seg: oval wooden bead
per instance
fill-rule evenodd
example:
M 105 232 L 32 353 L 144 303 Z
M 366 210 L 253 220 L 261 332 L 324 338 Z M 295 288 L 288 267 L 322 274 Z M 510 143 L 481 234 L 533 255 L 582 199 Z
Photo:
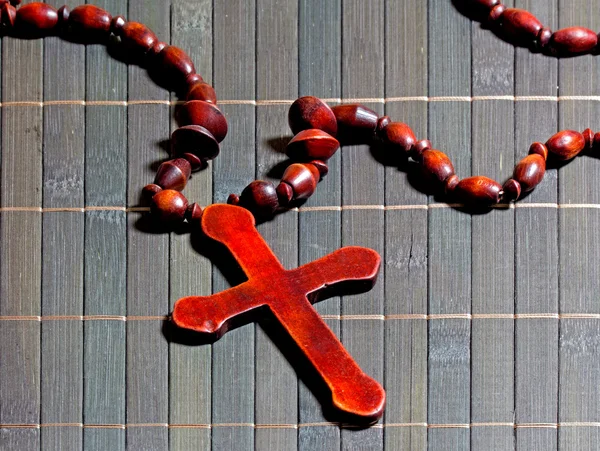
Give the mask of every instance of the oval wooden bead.
M 474 176 L 468 178 L 462 179 L 456 186 L 453 193 L 457 201 L 467 205 L 483 207 L 490 206 L 498 203 L 502 190 L 502 186 L 494 180 L 484 176 Z
M 72 33 L 85 41 L 90 41 L 101 40 L 108 37 L 111 28 L 112 16 L 105 10 L 94 5 L 88 4 L 76 7 L 70 12 L 68 24 Z
M 337 120 L 338 138 L 342 141 L 350 143 L 361 143 L 370 141 L 373 136 L 376 129 L 379 117 L 377 113 L 370 109 L 362 105 L 356 104 L 349 104 L 345 105 L 338 105 L 331 108 Z
M 181 49 L 175 46 L 167 45 L 157 55 L 154 59 L 150 69 L 155 77 L 170 89 L 174 91 L 182 91 L 187 87 L 186 83 L 186 79 L 188 75 L 195 73 L 195 67 L 190 57 Z
M 526 192 L 533 190 L 543 179 L 546 168 L 546 161 L 541 155 L 535 154 L 531 154 L 522 159 L 516 166 L 514 170 L 513 177 L 520 185 L 523 191 Z
M 238 201 L 239 205 L 251 211 L 256 217 L 265 218 L 272 216 L 279 206 L 277 193 L 273 184 L 269 182 L 260 180 L 257 180 L 250 183 L 243 191 Z M 232 203 L 236 201 L 235 197 L 230 197 L 227 203 Z
M 528 45 L 534 42 L 543 26 L 539 20 L 532 14 L 526 10 L 515 8 L 507 8 L 502 14 L 500 18 L 503 29 L 510 37 L 519 43 Z
M 529 149 L 529 154 L 537 154 L 541 156 L 546 160 L 548 156 L 548 149 L 545 144 L 538 142 L 533 142 Z
M 595 32 L 589 29 L 582 27 L 569 27 L 554 32 L 550 40 L 549 45 L 553 52 L 559 55 L 571 55 L 587 53 L 593 50 L 596 46 L 598 42 L 598 38 Z
M 307 129 L 319 129 L 335 137 L 337 133 L 337 123 L 336 118 L 331 108 L 324 102 L 318 98 L 313 96 L 305 96 L 297 99 L 291 106 L 288 115 L 288 123 L 293 133 L 296 134 Z
M 407 124 L 399 122 L 390 122 L 379 134 L 379 136 L 385 145 L 394 151 L 398 151 L 404 153 L 408 153 L 417 141 L 413 131 Z
M 287 155 L 292 159 L 298 161 L 309 161 L 315 159 L 325 161 L 335 154 L 339 147 L 339 142 L 334 137 L 323 131 L 318 129 L 308 129 L 300 132 L 292 138 L 286 149 Z
M 425 150 L 421 155 L 422 158 L 421 165 L 424 176 L 431 182 L 439 186 L 445 182 L 447 178 L 455 174 L 454 168 L 452 162 L 446 154 L 438 150 Z
M 169 190 L 183 191 L 191 174 L 191 165 L 185 158 L 178 158 L 176 159 L 164 162 L 158 168 L 154 183 L 164 189 Z
M 189 125 L 178 128 L 174 131 L 171 137 L 171 154 L 176 157 L 185 153 L 190 153 L 196 156 L 201 160 L 210 160 L 215 158 L 219 154 L 220 150 L 218 142 L 211 132 L 204 127 L 197 125 Z
M 16 28 L 19 34 L 28 37 L 40 37 L 50 35 L 55 29 L 59 20 L 57 11 L 47 4 L 39 2 L 35 2 L 24 5 L 17 10 L 16 21 Z
M 209 131 L 215 138 L 220 143 L 226 136 L 228 129 L 227 121 L 221 111 L 213 104 L 204 101 L 196 100 L 186 102 L 178 111 L 178 118 L 179 122 L 182 126 L 189 125 L 200 125 Z
M 570 130 L 565 130 L 559 132 L 551 137 L 546 143 L 549 152 L 556 156 L 560 160 L 568 160 L 573 158 L 585 148 L 585 140 L 582 134 L 576 131 Z
M 144 25 L 136 22 L 126 22 L 121 28 L 120 33 L 121 41 L 124 47 L 128 51 L 138 53 L 144 55 L 155 45 L 158 39 L 154 32 Z
M 17 12 L 15 7 L 5 2 L 0 9 L 0 23 L 2 24 L 3 28 L 11 30 L 15 26 Z
M 507 201 L 516 201 L 520 197 L 521 193 L 521 186 L 519 182 L 511 178 L 505 182 L 502 188 L 503 192 L 503 198 Z
M 191 86 L 188 92 L 186 100 L 190 101 L 193 100 L 200 100 L 215 104 L 217 103 L 217 99 L 216 94 L 214 88 L 210 85 L 204 82 L 200 82 Z
M 179 191 L 171 190 L 162 190 L 152 197 L 150 208 L 152 214 L 156 220 L 171 226 L 183 222 L 188 205 L 188 201 Z
M 304 164 L 295 163 L 287 167 L 281 180 L 291 186 L 293 191 L 295 200 L 305 199 L 311 196 L 315 192 L 318 181 L 315 177 L 313 171 Z

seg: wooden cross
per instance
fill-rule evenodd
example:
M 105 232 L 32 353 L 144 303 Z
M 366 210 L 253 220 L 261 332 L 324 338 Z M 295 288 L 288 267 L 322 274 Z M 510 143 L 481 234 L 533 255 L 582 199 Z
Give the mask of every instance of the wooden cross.
M 331 391 L 333 406 L 361 421 L 374 422 L 382 416 L 385 403 L 385 393 L 381 385 L 362 371 L 315 310 L 309 300 L 316 301 L 320 291 L 345 282 L 362 282 L 371 288 L 379 271 L 380 257 L 374 250 L 358 247 L 344 247 L 316 261 L 292 270 L 285 269 L 256 229 L 253 215 L 248 211 L 237 206 L 216 204 L 206 208 L 202 218 L 202 229 L 207 236 L 225 245 L 249 278 L 246 282 L 222 292 L 211 296 L 192 296 L 177 300 L 172 317 L 177 326 L 217 337 L 222 336 L 229 328 L 235 318 L 261 307 L 268 307 L 321 376 Z

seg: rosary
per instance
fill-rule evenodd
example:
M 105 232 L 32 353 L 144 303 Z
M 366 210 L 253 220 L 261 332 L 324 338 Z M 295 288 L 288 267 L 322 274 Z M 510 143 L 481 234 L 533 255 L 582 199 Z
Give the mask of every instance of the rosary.
M 484 176 L 458 177 L 447 154 L 433 148 L 430 141 L 417 138 L 408 125 L 377 114 L 365 106 L 345 104 L 331 107 L 316 97 L 301 97 L 290 106 L 288 121 L 294 136 L 285 149 L 293 163 L 288 166 L 278 184 L 260 180 L 253 181 L 239 194 L 230 194 L 226 204 L 217 204 L 203 208 L 196 203 L 190 203 L 181 193 L 192 173 L 207 168 L 209 161 L 217 157 L 228 128 L 226 119 L 217 106 L 216 91 L 195 72 L 193 61 L 180 49 L 163 42 L 146 26 L 109 13 L 93 5 L 78 6 L 71 11 L 65 5 L 57 10 L 44 3 L 30 3 L 19 7 L 21 0 L 0 0 L 0 24 L 4 35 L 31 39 L 58 35 L 84 44 L 113 42 L 147 69 L 159 83 L 186 100 L 175 115 L 180 126 L 171 136 L 171 159 L 160 164 L 154 182 L 142 188 L 142 197 L 149 204 L 153 220 L 170 228 L 187 222 L 227 248 L 249 280 L 214 296 L 190 296 L 177 301 L 172 316 L 173 322 L 180 327 L 218 338 L 237 323 L 240 317 L 267 308 L 284 328 L 317 371 L 331 392 L 331 403 L 352 422 L 358 424 L 373 423 L 383 415 L 386 395 L 381 385 L 363 372 L 314 309 L 312 303 L 334 294 L 365 291 L 373 287 L 379 270 L 380 258 L 375 251 L 359 247 L 345 247 L 316 261 L 292 270 L 285 269 L 255 228 L 255 220 L 267 220 L 309 198 L 328 171 L 327 162 L 343 144 L 366 144 L 380 146 L 387 156 L 398 161 L 410 159 L 418 165 L 426 187 L 446 200 L 471 209 L 485 209 L 516 201 L 536 187 L 543 179 L 548 158 L 564 163 L 583 153 L 597 152 L 600 147 L 600 134 L 588 129 L 583 131 L 563 130 L 548 139 L 547 143 L 533 142 L 528 153 L 515 167 L 511 178 L 502 184 Z M 464 9 L 482 19 L 488 27 L 514 44 L 557 57 L 573 56 L 600 51 L 597 33 L 582 27 L 570 27 L 553 32 L 526 10 L 505 7 L 497 0 L 463 0 Z

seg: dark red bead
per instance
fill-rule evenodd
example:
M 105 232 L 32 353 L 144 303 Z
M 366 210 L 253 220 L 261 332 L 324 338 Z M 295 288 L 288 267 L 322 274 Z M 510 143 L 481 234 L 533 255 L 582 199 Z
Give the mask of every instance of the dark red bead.
M 156 79 L 173 91 L 184 91 L 187 87 L 186 80 L 189 75 L 195 73 L 195 68 L 193 63 L 189 56 L 180 48 L 173 46 L 167 45 L 156 56 L 153 60 L 150 66 L 150 70 Z
M 327 175 L 329 171 L 328 167 L 326 163 L 320 160 L 313 160 L 309 162 L 309 163 L 317 168 L 320 174 L 321 179 Z
M 573 158 L 581 152 L 585 147 L 585 138 L 581 133 L 571 130 L 563 130 L 552 136 L 546 143 L 547 150 L 560 160 L 568 160 Z
M 414 161 L 419 162 L 422 160 L 422 153 L 426 150 L 432 149 L 432 143 L 428 140 L 424 139 L 419 141 L 415 143 L 410 151 L 410 156 Z
M 376 132 L 377 135 L 380 136 L 381 132 L 392 122 L 389 116 L 383 116 L 378 119 L 377 123 Z
M 533 190 L 543 179 L 546 167 L 546 161 L 541 155 L 535 154 L 531 154 L 522 159 L 516 166 L 514 170 L 513 177 L 520 184 L 523 191 L 526 192 Z
M 145 186 L 142 190 L 142 194 L 145 199 L 149 201 L 150 200 L 151 200 L 154 195 L 163 190 L 162 189 L 161 187 L 155 184 L 150 184 Z
M 186 78 L 186 82 L 187 90 L 189 91 L 195 84 L 199 83 L 203 83 L 204 81 L 201 75 L 196 73 L 191 73 L 193 74 L 189 74 Z
M 319 129 L 335 137 L 337 133 L 337 123 L 336 118 L 332 110 L 326 103 L 314 96 L 306 96 L 298 99 L 291 105 L 288 116 L 289 125 L 293 133 L 296 134 L 304 130 L 311 129 Z
M 185 215 L 185 220 L 190 224 L 194 226 L 200 225 L 203 211 L 199 204 L 194 202 L 194 203 L 188 205 Z
M 70 12 L 69 17 L 68 25 L 72 34 L 78 39 L 87 42 L 103 41 L 108 37 L 111 27 L 112 16 L 105 10 L 96 6 L 89 4 L 76 7 Z
M 363 143 L 370 142 L 374 135 L 379 117 L 377 113 L 363 105 L 353 104 L 333 106 L 332 110 L 336 118 L 338 130 L 337 136 L 340 141 L 346 143 Z
M 417 141 L 413 131 L 408 125 L 400 122 L 390 122 L 379 134 L 379 136 L 382 140 L 384 144 L 392 150 L 403 153 L 408 153 Z
M 151 202 L 151 212 L 155 219 L 162 223 L 171 226 L 176 225 L 183 222 L 188 205 L 188 201 L 179 191 L 171 190 L 162 190 L 153 196 Z
M 292 138 L 287 147 L 286 152 L 289 157 L 296 161 L 309 161 L 315 159 L 325 161 L 332 157 L 339 148 L 339 142 L 334 137 L 323 131 L 318 129 L 308 129 L 300 132 Z
M 126 22 L 122 27 L 120 31 L 121 41 L 124 47 L 128 52 L 132 52 L 144 55 L 155 45 L 158 40 L 157 36 L 147 27 L 141 23 L 133 22 Z
M 127 21 L 126 20 L 124 16 L 120 15 L 112 18 L 111 23 L 111 32 L 117 36 L 120 36 L 123 28 Z
M 211 132 L 205 128 L 199 125 L 187 125 L 179 128 L 174 131 L 171 137 L 171 155 L 176 156 L 186 153 L 190 153 L 195 155 L 202 160 L 210 160 L 215 158 L 219 154 L 220 150 L 218 142 Z
M 186 102 L 180 107 L 177 114 L 179 123 L 183 126 L 190 125 L 198 125 L 203 127 L 209 131 L 219 143 L 226 137 L 228 129 L 227 121 L 221 111 L 213 104 L 204 101 L 196 100 Z
M 553 33 L 551 29 L 547 27 L 543 27 L 538 34 L 536 41 L 537 41 L 537 47 L 542 50 L 547 48 L 549 44 L 552 37 Z
M 4 29 L 13 30 L 16 20 L 16 15 L 17 15 L 15 7 L 7 3 L 6 3 L 1 6 L 0 11 L 0 22 Z
M 216 94 L 214 88 L 210 85 L 204 82 L 200 82 L 195 84 L 189 89 L 186 100 L 190 101 L 193 100 L 200 100 L 215 104 L 217 103 L 217 99 Z
M 318 181 L 319 181 L 320 175 L 317 170 L 318 178 L 315 177 L 315 173 L 306 165 L 298 163 L 295 163 L 287 167 L 282 178 L 282 182 L 284 182 L 291 186 L 293 191 L 295 200 L 305 199 L 311 196 L 315 192 Z
M 594 133 L 589 127 L 582 132 L 582 134 L 584 137 L 585 143 L 585 147 L 587 150 L 591 150 L 593 146 L 594 134 Z
M 545 144 L 539 142 L 535 142 L 530 146 L 529 153 L 530 154 L 537 154 L 541 156 L 546 160 L 548 156 L 548 149 Z
M 272 216 L 279 206 L 277 193 L 275 188 L 272 183 L 260 180 L 257 180 L 250 183 L 243 191 L 239 199 L 239 205 L 251 211 L 257 218 L 268 218 Z
M 532 14 L 526 10 L 515 8 L 507 8 L 502 14 L 500 19 L 503 29 L 508 36 L 518 43 L 524 45 L 529 45 L 534 42 L 543 26 L 539 20 Z
M 427 150 L 422 153 L 422 159 L 421 163 L 424 176 L 429 182 L 435 184 L 434 188 L 436 188 L 445 182 L 448 177 L 455 174 L 452 162 L 446 154 L 438 150 Z
M 502 186 L 492 179 L 482 176 L 475 176 L 463 179 L 455 187 L 453 194 L 457 201 L 470 206 L 483 207 L 487 207 L 496 204 L 500 201 L 502 190 Z
M 509 202 L 518 200 L 521 194 L 521 186 L 519 182 L 511 178 L 505 182 L 502 188 L 503 194 L 503 199 Z
M 172 190 L 181 191 L 184 189 L 191 174 L 191 165 L 185 158 L 178 158 L 176 159 L 167 161 L 162 163 L 158 168 L 154 183 L 166 190 Z
M 288 184 L 284 182 L 280 182 L 276 189 L 279 205 L 283 206 L 287 206 L 292 200 L 294 195 L 292 187 Z
M 444 191 L 447 196 L 452 196 L 454 190 L 458 184 L 460 180 L 458 176 L 454 174 L 447 178 L 445 182 L 444 183 Z
M 147 54 L 146 57 L 146 61 L 148 64 L 152 64 L 158 56 L 168 45 L 167 43 L 161 41 L 157 41 Z
M 582 27 L 569 27 L 554 32 L 550 40 L 549 46 L 554 54 L 566 56 L 587 53 L 593 50 L 596 46 L 598 42 L 598 38 L 595 32 L 589 29 Z
M 228 197 L 227 202 L 227 204 L 234 205 L 239 205 L 240 201 L 240 199 L 238 195 L 234 194 L 230 194 Z
M 28 37 L 41 37 L 50 35 L 54 33 L 59 20 L 57 11 L 47 4 L 39 2 L 35 2 L 24 5 L 17 10 L 16 23 L 16 30 L 21 36 Z
M 499 20 L 506 9 L 506 5 L 500 4 L 495 6 L 491 9 L 487 19 L 488 23 L 492 26 L 498 25 L 495 23 Z
M 200 158 L 196 155 L 192 153 L 183 153 L 180 157 L 184 158 L 190 163 L 192 172 L 196 172 L 205 169 L 208 165 L 207 161 Z

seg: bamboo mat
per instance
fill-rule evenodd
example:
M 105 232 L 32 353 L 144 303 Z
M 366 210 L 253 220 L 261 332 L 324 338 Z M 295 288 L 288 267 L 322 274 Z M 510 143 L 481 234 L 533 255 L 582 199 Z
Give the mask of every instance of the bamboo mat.
M 0 299 L 0 450 L 8 450 L 406 450 L 594 450 L 600 442 L 600 235 L 600 164 L 589 156 L 548 172 L 542 186 L 515 208 L 499 208 L 483 215 L 469 215 L 416 191 L 404 171 L 381 164 L 366 146 L 347 146 L 331 160 L 329 175 L 306 204 L 259 227 L 286 267 L 307 263 L 345 245 L 362 245 L 378 250 L 385 261 L 376 287 L 366 294 L 326 300 L 316 307 L 365 371 L 385 385 L 388 401 L 385 417 L 371 429 L 349 429 L 323 414 L 318 399 L 284 354 L 272 324 L 247 325 L 230 332 L 213 345 L 189 346 L 170 333 L 166 318 L 179 296 L 207 295 L 230 287 L 231 274 L 204 257 L 202 246 L 187 235 L 149 233 L 137 208 L 140 189 L 152 180 L 174 123 L 172 111 L 177 99 L 155 85 L 142 70 L 115 61 L 102 47 L 77 45 L 54 39 L 23 41 L 4 38 L 1 46 Z M 504 181 L 533 141 L 545 140 L 560 128 L 598 128 L 600 108 L 600 59 L 587 56 L 559 61 L 512 47 L 458 13 L 448 0 L 95 0 L 99 6 L 150 26 L 162 39 L 189 51 L 199 72 L 215 87 L 231 130 L 211 170 L 194 175 L 184 194 L 203 205 L 222 201 L 255 178 L 277 178 L 287 137 L 287 108 L 298 95 L 317 95 L 334 103 L 356 99 L 409 125 L 451 156 L 459 175 L 482 174 Z M 516 0 L 514 6 L 528 8 L 553 29 L 577 24 L 600 30 L 600 0 Z

